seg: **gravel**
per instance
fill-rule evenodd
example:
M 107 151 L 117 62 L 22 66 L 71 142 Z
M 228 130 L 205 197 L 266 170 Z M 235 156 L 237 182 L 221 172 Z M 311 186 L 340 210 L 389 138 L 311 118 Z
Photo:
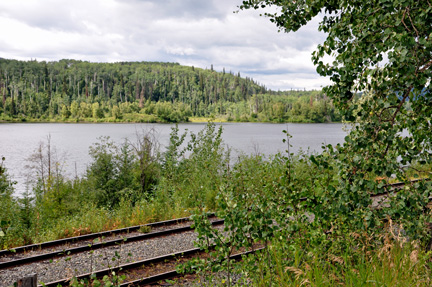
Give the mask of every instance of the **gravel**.
M 25 277 L 29 274 L 36 273 L 38 277 L 38 283 L 42 282 L 46 283 L 65 278 L 71 278 L 77 275 L 91 272 L 97 270 L 137 261 L 190 249 L 195 247 L 193 243 L 196 238 L 194 231 L 190 231 L 182 233 L 159 238 L 148 239 L 144 241 L 127 243 L 127 241 L 122 244 L 89 252 L 80 253 L 51 260 L 47 260 L 16 267 L 4 269 L 0 271 L 0 286 L 12 286 L 19 279 Z
M 89 245 L 90 244 L 106 242 L 108 241 L 122 239 L 136 236 L 144 234 L 143 232 L 137 231 L 130 232 L 124 233 L 110 235 L 110 236 L 99 237 L 94 239 L 72 242 L 51 247 L 51 248 L 36 249 L 27 251 L 23 253 L 16 254 L 12 253 L 8 255 L 0 257 L 0 262 L 4 262 L 21 258 L 24 258 L 38 255 L 53 252 L 62 252 L 65 250 L 72 248 Z M 153 228 L 149 231 L 153 232 L 157 232 L 166 230 L 170 230 L 176 228 L 190 226 L 193 222 L 185 222 L 181 223 Z
M 228 286 L 227 279 L 228 281 L 228 274 L 225 272 L 221 272 L 213 274 L 209 279 L 204 276 L 192 276 L 188 278 L 180 280 L 169 285 L 165 285 L 163 286 L 182 287 L 197 287 L 220 286 Z M 250 286 L 251 284 L 250 280 L 246 279 L 243 275 L 239 274 L 234 274 L 230 273 L 231 282 L 231 286 Z

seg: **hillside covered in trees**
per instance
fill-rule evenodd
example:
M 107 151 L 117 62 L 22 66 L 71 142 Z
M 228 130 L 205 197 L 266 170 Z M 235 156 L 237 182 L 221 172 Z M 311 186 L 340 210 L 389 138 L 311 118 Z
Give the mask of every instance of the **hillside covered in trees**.
M 320 91 L 299 91 L 273 92 L 249 78 L 244 78 L 231 72 L 217 72 L 212 69 L 204 69 L 180 65 L 176 63 L 144 62 L 96 63 L 73 60 L 62 60 L 54 62 L 23 61 L 0 59 L 0 121 L 63 121 L 78 122 L 83 121 L 106 122 L 184 122 L 192 118 L 215 118 L 231 121 L 290 122 L 327 122 L 340 120 L 339 115 L 328 98 Z

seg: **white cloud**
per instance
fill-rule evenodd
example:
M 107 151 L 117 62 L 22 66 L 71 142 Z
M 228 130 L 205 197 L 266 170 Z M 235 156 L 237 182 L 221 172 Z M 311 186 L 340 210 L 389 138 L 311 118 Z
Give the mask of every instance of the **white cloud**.
M 316 89 L 328 82 L 317 75 L 311 61 L 311 53 L 316 45 L 324 40 L 324 35 L 317 33 L 317 21 L 313 21 L 307 26 L 292 34 L 278 33 L 276 27 L 256 11 L 243 11 L 232 13 L 242 1 L 222 0 L 203 1 L 199 0 L 77 0 L 73 1 L 59 0 L 16 0 L 0 2 L 0 30 L 2 35 L 0 57 L 18 59 L 58 60 L 64 58 L 72 58 L 91 61 L 166 61 L 206 68 L 213 64 L 216 70 L 239 72 L 244 76 L 249 76 L 272 89 L 283 89 L 299 88 Z
M 259 83 L 264 84 L 268 88 L 270 87 L 274 90 L 304 90 L 302 89 L 312 90 L 310 89 L 318 90 L 327 85 L 330 84 L 330 80 L 328 78 L 320 77 L 318 78 L 312 74 L 308 73 L 283 73 L 270 75 L 256 74 L 243 73 L 242 76 L 248 76 L 253 78 Z

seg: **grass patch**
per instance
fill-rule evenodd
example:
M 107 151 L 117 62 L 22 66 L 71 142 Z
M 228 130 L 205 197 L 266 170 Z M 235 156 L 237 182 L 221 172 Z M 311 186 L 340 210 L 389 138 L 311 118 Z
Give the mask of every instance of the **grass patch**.
M 196 123 L 202 123 L 215 122 L 220 123 L 224 122 L 228 122 L 228 120 L 224 117 L 189 117 L 189 122 Z

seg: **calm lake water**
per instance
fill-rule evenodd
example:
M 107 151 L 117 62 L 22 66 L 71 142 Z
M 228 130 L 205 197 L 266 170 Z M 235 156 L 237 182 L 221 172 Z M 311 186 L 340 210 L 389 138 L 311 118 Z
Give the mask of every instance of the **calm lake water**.
M 168 145 L 171 128 L 175 125 L 165 124 L 87 124 L 41 123 L 20 124 L 0 124 L 0 155 L 6 158 L 5 165 L 13 179 L 17 181 L 16 191 L 17 195 L 25 191 L 25 180 L 27 160 L 31 154 L 35 152 L 41 142 L 46 142 L 49 135 L 51 139 L 51 146 L 56 148 L 57 154 L 65 154 L 66 162 L 65 171 L 68 176 L 82 175 L 91 159 L 88 154 L 89 146 L 98 141 L 98 137 L 108 136 L 116 142 L 121 143 L 126 138 L 135 141 L 137 132 L 145 131 L 154 128 L 157 132 L 157 136 L 162 150 Z M 342 130 L 343 124 L 275 124 L 253 123 L 222 123 L 223 131 L 223 139 L 226 145 L 233 149 L 233 158 L 240 153 L 253 154 L 260 153 L 267 156 L 285 151 L 287 146 L 283 141 L 285 134 L 281 131 L 286 130 L 293 136 L 290 140 L 293 152 L 297 152 L 301 149 L 320 152 L 322 144 L 333 144 L 342 143 L 347 133 Z M 179 125 L 180 133 L 183 133 L 186 129 L 196 134 L 205 127 L 206 123 L 188 123 Z

